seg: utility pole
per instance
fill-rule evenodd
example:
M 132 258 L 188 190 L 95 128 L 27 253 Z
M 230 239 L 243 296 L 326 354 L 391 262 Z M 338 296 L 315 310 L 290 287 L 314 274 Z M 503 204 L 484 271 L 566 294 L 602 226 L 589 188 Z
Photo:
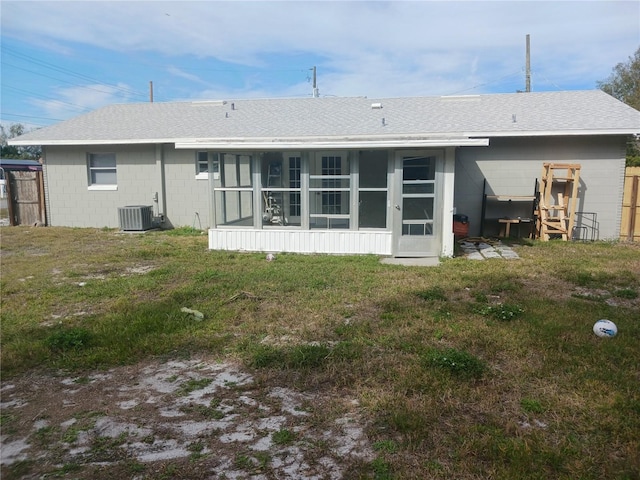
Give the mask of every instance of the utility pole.
M 314 98 L 318 98 L 319 96 L 319 92 L 317 86 L 316 67 L 315 65 L 312 69 L 313 71 L 313 96 Z
M 153 81 L 150 81 L 149 84 L 149 93 L 150 103 L 153 103 Z
M 530 54 L 530 36 L 528 33 L 526 36 L 526 92 L 531 92 L 531 75 Z

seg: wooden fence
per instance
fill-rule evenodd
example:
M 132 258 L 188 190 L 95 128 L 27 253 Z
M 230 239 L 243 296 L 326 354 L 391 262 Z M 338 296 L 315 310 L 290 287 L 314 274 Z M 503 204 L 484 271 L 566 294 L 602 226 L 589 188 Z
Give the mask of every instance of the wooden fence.
M 622 219 L 620 236 L 621 240 L 632 241 L 640 241 L 640 167 L 627 167 L 625 173 L 624 192 L 622 210 Z
M 19 225 L 45 225 L 46 222 L 43 175 L 42 171 L 4 171 L 7 175 L 6 184 L 7 189 L 8 209 L 10 225 L 14 226 Z

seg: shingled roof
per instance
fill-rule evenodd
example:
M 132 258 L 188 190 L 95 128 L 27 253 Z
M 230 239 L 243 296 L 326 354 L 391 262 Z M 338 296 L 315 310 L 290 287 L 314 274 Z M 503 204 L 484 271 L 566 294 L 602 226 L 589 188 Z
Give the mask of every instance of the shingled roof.
M 320 139 L 349 141 L 418 139 L 502 137 L 508 136 L 636 134 L 640 132 L 640 112 L 599 90 L 578 91 L 474 95 L 467 96 L 390 98 L 374 99 L 363 97 L 347 98 L 265 99 L 123 104 L 111 105 L 57 124 L 34 131 L 12 140 L 12 145 L 52 145 L 162 143 L 188 144 L 262 142 L 312 141 Z

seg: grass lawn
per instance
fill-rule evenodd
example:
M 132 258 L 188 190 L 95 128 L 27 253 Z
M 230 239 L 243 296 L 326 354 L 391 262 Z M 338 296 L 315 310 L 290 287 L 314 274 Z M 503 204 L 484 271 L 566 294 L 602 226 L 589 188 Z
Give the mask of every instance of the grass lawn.
M 283 382 L 302 391 L 325 391 L 358 399 L 376 458 L 352 467 L 347 478 L 396 479 L 640 479 L 640 244 L 536 242 L 513 246 L 521 259 L 473 261 L 462 258 L 444 259 L 438 268 L 381 265 L 377 256 L 338 256 L 279 254 L 271 263 L 261 254 L 208 251 L 206 237 L 188 229 L 139 235 L 122 234 L 112 230 L 5 227 L 0 230 L 2 384 L 38 372 L 90 372 L 157 358 L 185 358 L 202 353 L 241 364 L 246 371 L 261 374 L 264 382 Z M 594 321 L 605 318 L 616 322 L 620 334 L 611 339 L 600 339 L 591 332 Z M 293 442 L 294 434 L 284 429 L 277 442 Z M 3 427 L 12 419 L 3 412 Z M 182 308 L 203 313 L 203 319 Z

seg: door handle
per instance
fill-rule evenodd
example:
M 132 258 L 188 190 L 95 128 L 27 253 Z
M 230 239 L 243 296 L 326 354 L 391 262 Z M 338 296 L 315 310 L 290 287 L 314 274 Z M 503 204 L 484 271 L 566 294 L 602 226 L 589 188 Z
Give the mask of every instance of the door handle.
M 395 208 L 398 210 L 400 210 L 400 206 L 397 204 L 396 203 Z

